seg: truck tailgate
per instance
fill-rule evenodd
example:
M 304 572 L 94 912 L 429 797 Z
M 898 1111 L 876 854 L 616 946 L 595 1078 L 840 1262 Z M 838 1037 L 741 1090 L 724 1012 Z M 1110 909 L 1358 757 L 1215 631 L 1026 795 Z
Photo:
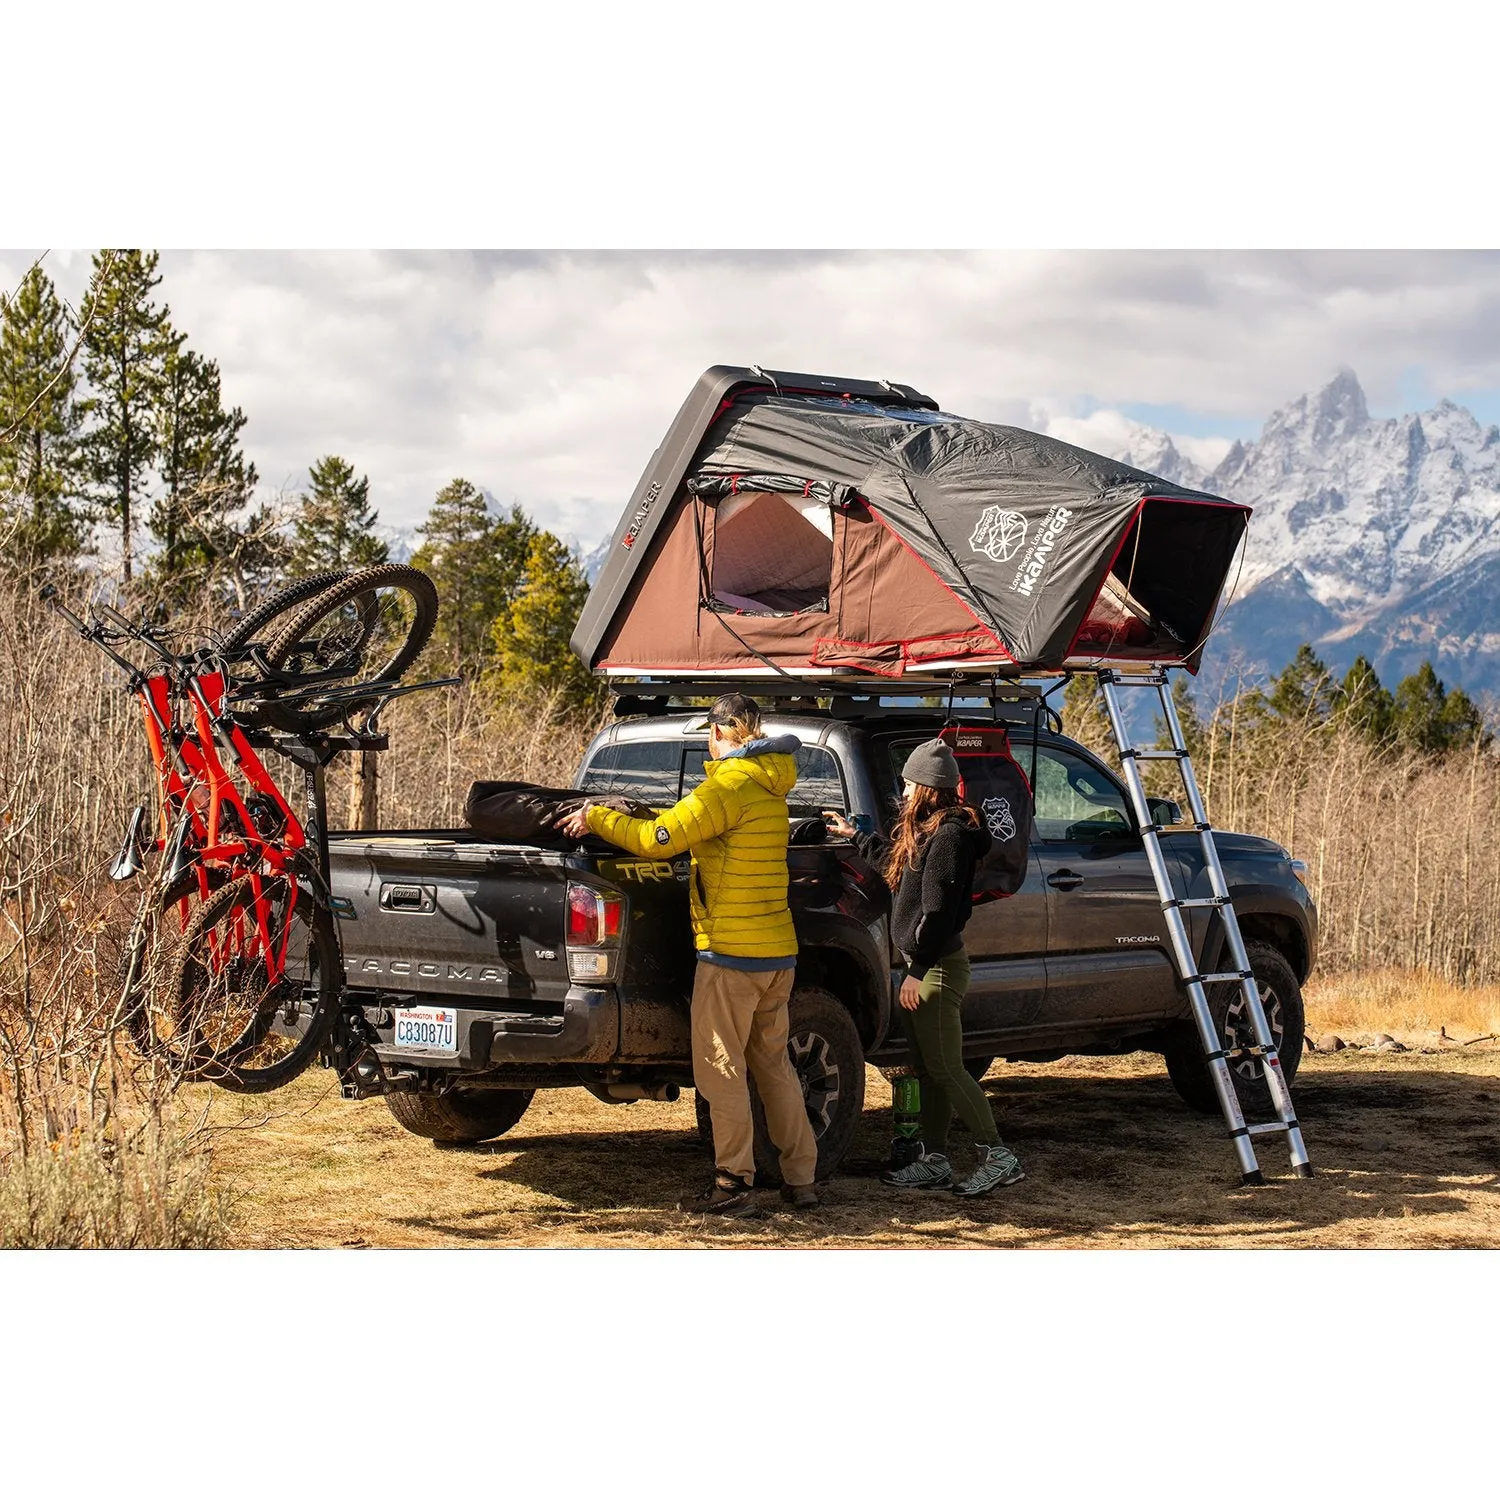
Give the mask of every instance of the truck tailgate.
M 490 1005 L 507 1000 L 564 1001 L 570 987 L 564 946 L 568 871 L 562 854 L 439 834 L 344 834 L 332 835 L 329 842 L 332 889 L 350 987 L 405 993 L 443 995 L 458 1004 Z

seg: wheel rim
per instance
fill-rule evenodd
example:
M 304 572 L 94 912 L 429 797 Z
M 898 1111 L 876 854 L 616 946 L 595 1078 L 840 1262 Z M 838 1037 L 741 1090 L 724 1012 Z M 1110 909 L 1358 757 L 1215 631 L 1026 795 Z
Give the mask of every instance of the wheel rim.
M 836 1113 L 841 1089 L 840 1069 L 829 1040 L 816 1032 L 796 1034 L 789 1042 L 789 1057 L 802 1090 L 805 1108 L 815 1137 L 820 1139 L 830 1126 Z
M 1223 1045 L 1229 1049 L 1255 1046 L 1254 1027 L 1243 989 L 1237 988 L 1227 1008 L 1222 1031 Z M 1279 1055 L 1284 1033 L 1284 1021 L 1281 1001 L 1273 986 L 1258 983 L 1261 1001 L 1273 1043 Z M 1264 1065 L 1259 1057 L 1247 1056 L 1232 1061 L 1231 1068 L 1241 1079 L 1258 1081 L 1264 1074 Z

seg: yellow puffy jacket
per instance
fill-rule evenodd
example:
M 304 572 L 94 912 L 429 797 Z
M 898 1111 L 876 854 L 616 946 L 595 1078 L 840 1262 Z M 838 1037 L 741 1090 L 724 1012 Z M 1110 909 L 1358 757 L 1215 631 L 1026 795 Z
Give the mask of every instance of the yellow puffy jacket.
M 787 901 L 788 795 L 797 780 L 793 754 L 800 744 L 794 735 L 752 741 L 739 752 L 705 764 L 706 781 L 655 819 L 634 818 L 604 806 L 591 806 L 586 817 L 591 831 L 640 857 L 668 860 L 691 849 L 690 906 L 696 949 L 735 957 L 770 958 L 796 955 L 797 941 Z

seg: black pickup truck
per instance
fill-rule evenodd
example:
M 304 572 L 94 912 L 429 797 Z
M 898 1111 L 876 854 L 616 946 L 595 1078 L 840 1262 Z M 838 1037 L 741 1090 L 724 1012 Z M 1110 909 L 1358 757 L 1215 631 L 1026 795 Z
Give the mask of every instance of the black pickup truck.
M 442 1142 L 489 1140 L 517 1123 L 539 1087 L 582 1087 L 608 1102 L 674 1098 L 690 1083 L 689 998 L 694 958 L 687 916 L 688 861 L 641 860 L 591 838 L 570 853 L 488 842 L 468 829 L 334 834 L 330 863 L 351 998 L 363 1005 L 382 1065 L 374 1086 L 406 1129 Z M 976 907 L 965 934 L 974 972 L 964 1014 L 971 1068 L 978 1077 L 997 1059 L 1052 1060 L 1067 1054 L 1159 1051 L 1187 1104 L 1216 1114 L 1216 1098 L 1171 956 L 1157 895 L 1123 784 L 1093 753 L 1028 715 L 1011 729 L 1017 756 L 1034 780 L 1035 827 L 1027 878 L 1017 894 Z M 863 828 L 886 826 L 907 752 L 942 726 L 941 708 L 870 708 L 844 715 L 834 708 L 767 714 L 767 732 L 798 735 L 798 783 L 791 795 L 790 901 L 800 941 L 789 1045 L 820 1145 L 820 1176 L 832 1170 L 847 1147 L 863 1107 L 866 1063 L 893 1070 L 906 1063 L 884 883 L 847 842 L 823 837 L 822 810 L 835 808 Z M 1288 1079 L 1301 1057 L 1304 1021 L 1300 987 L 1315 963 L 1317 918 L 1297 860 L 1273 841 L 1221 832 L 1215 838 Z M 700 780 L 707 753 L 703 711 L 666 711 L 662 700 L 651 713 L 618 719 L 594 739 L 572 784 L 590 793 L 622 795 L 665 808 Z M 1196 837 L 1163 839 L 1193 895 L 1208 893 Z M 1227 1039 L 1249 1039 L 1236 985 L 1209 997 Z M 1201 971 L 1222 971 L 1216 918 L 1192 910 Z M 757 1163 L 774 1178 L 774 1154 L 760 1132 Z M 1248 1072 L 1240 1091 L 1248 1107 L 1265 1088 Z M 1159 821 L 1173 822 L 1176 809 L 1161 803 Z

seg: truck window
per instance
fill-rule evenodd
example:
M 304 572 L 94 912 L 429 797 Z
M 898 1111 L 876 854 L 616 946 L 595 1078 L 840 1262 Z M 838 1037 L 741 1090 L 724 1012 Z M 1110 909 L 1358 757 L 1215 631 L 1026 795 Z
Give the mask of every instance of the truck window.
M 796 753 L 797 782 L 789 799 L 789 811 L 792 817 L 815 817 L 826 808 L 846 815 L 848 806 L 841 770 L 836 757 L 825 747 L 804 744 Z
M 1036 837 L 1045 842 L 1065 842 L 1116 835 L 1131 831 L 1134 825 L 1124 798 L 1116 784 L 1086 760 L 1059 747 L 1039 745 L 1034 788 Z
M 680 740 L 666 741 L 628 741 L 602 746 L 591 760 L 581 780 L 581 789 L 591 794 L 629 796 L 659 809 L 669 807 L 678 801 L 682 762 L 682 745 Z
M 825 808 L 847 813 L 848 805 L 841 770 L 836 756 L 826 748 L 814 745 L 802 745 L 795 755 L 798 780 L 787 803 L 792 818 L 817 817 Z M 683 794 L 703 783 L 703 763 L 708 759 L 707 741 L 691 741 L 684 747 Z

